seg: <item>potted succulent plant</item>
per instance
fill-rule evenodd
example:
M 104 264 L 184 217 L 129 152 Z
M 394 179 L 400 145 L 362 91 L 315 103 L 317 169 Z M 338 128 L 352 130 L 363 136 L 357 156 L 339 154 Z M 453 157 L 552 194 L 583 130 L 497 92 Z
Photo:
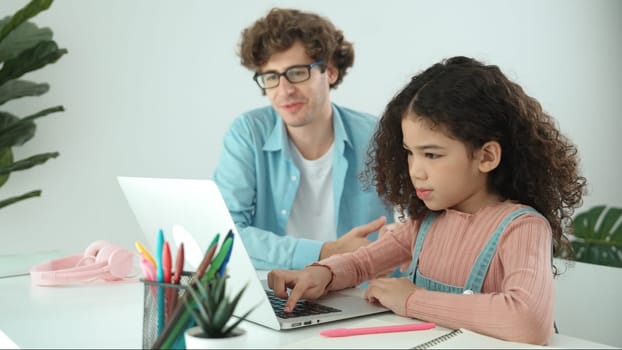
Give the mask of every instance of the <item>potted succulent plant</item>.
M 183 299 L 190 311 L 197 326 L 187 329 L 184 335 L 186 347 L 188 349 L 225 348 L 235 348 L 246 347 L 246 331 L 238 325 L 255 309 L 253 308 L 237 319 L 233 318 L 233 313 L 246 288 L 242 288 L 233 298 L 227 298 L 226 283 L 228 277 L 225 273 L 221 276 L 217 274 L 213 279 L 205 283 L 196 283 L 194 287 L 187 288 L 190 298 Z
M 34 71 L 57 61 L 68 50 L 59 48 L 52 38 L 52 31 L 48 28 L 39 28 L 28 20 L 51 6 L 52 0 L 32 0 L 13 15 L 0 19 L 0 106 L 7 102 L 18 98 L 42 95 L 49 90 L 49 85 L 45 83 L 36 83 L 20 78 L 25 74 Z M 0 110 L 0 188 L 7 183 L 11 172 L 29 169 L 59 155 L 57 152 L 42 153 L 18 160 L 14 159 L 12 148 L 22 145 L 34 137 L 36 128 L 34 120 L 52 113 L 63 111 L 63 105 L 45 109 L 25 117 L 21 118 L 7 111 Z M 41 195 L 41 190 L 35 190 L 20 195 L 0 200 L 0 208 L 10 205 L 22 200 Z

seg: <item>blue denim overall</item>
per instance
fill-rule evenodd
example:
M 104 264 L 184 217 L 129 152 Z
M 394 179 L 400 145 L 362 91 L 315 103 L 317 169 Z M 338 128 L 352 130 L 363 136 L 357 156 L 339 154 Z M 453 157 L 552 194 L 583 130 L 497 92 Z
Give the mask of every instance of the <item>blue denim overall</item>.
M 535 213 L 540 215 L 535 209 L 529 208 L 520 208 L 509 214 L 496 229 L 478 256 L 464 286 L 456 286 L 447 284 L 434 280 L 423 275 L 419 272 L 418 265 L 418 261 L 424 240 L 433 221 L 439 214 L 431 211 L 425 218 L 420 227 L 413 251 L 413 257 L 410 268 L 415 270 L 411 275 L 416 286 L 424 288 L 428 290 L 459 294 L 461 293 L 466 294 L 480 293 L 486 275 L 490 264 L 498 245 L 499 240 L 507 225 L 513 220 L 519 216 L 528 213 Z

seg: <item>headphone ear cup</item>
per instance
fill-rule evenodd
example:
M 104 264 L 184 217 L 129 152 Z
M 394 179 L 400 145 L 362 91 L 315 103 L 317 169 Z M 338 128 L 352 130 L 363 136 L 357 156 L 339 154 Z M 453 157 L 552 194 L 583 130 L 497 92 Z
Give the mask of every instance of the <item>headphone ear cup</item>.
M 111 275 L 117 278 L 124 278 L 128 276 L 131 272 L 133 267 L 134 258 L 135 254 L 124 248 L 121 248 L 114 251 L 111 255 L 109 261 L 109 271 Z
M 124 278 L 132 271 L 134 254 L 128 250 L 111 244 L 106 244 L 98 252 L 94 263 L 104 263 L 106 272 L 108 272 L 102 277 L 105 279 L 109 279 L 106 277 L 119 278 Z
M 113 245 L 109 242 L 104 240 L 98 240 L 93 242 L 85 249 L 84 253 L 84 257 L 86 258 L 90 258 L 94 260 L 95 260 L 99 253 L 101 249 L 107 246 Z

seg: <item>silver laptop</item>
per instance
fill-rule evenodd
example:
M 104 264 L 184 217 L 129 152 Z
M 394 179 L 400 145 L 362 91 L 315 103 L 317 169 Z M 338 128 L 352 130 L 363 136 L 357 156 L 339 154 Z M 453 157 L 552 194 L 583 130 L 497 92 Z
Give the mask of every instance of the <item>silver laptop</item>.
M 234 314 L 239 317 L 258 304 L 257 308 L 248 316 L 247 320 L 276 330 L 289 329 L 390 311 L 383 306 L 369 303 L 361 297 L 362 293 L 355 290 L 346 290 L 332 293 L 320 299 L 311 301 L 301 300 L 296 307 L 301 315 L 286 314 L 282 312 L 283 306 L 278 304 L 282 299 L 272 296 L 265 280 L 260 279 L 246 251 L 217 185 L 211 180 L 132 177 L 118 177 L 119 184 L 145 236 L 152 253 L 155 246 L 158 230 L 163 229 L 166 240 L 172 243 L 175 252 L 178 245 L 183 241 L 186 260 L 185 271 L 195 271 L 215 234 L 220 233 L 219 248 L 229 230 L 233 231 L 234 237 L 232 252 L 227 267 L 227 272 L 230 276 L 227 287 L 229 293 L 233 294 L 248 284 L 247 289 L 243 295 Z

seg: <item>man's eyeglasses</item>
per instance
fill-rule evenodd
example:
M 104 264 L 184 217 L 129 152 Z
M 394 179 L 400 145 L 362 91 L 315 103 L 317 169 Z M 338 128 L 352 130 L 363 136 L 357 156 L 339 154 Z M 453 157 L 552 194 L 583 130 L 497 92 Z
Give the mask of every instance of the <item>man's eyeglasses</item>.
M 324 61 L 320 60 L 312 63 L 309 65 L 299 65 L 290 67 L 282 73 L 274 71 L 270 71 L 262 73 L 256 72 L 253 78 L 260 88 L 265 89 L 269 89 L 277 87 L 280 83 L 280 77 L 283 75 L 288 82 L 294 84 L 303 82 L 309 80 L 311 75 L 310 71 L 313 67 L 320 66 L 322 74 L 325 70 Z

